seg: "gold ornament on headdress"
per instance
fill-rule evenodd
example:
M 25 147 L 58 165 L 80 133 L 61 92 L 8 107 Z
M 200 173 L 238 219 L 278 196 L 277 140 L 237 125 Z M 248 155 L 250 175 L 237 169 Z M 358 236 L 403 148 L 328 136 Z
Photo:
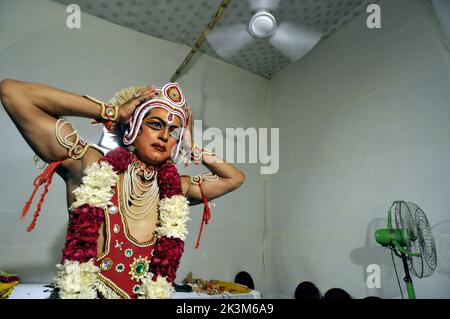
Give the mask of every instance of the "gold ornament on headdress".
M 170 88 L 168 92 L 168 96 L 175 102 L 180 102 L 181 100 L 181 95 L 177 88 L 173 87 L 174 88 Z
M 120 107 L 121 106 L 129 101 L 129 100 L 133 98 L 133 94 L 146 87 L 141 85 L 137 85 L 135 86 L 134 86 L 122 89 L 114 94 L 114 96 L 110 99 L 109 103 Z

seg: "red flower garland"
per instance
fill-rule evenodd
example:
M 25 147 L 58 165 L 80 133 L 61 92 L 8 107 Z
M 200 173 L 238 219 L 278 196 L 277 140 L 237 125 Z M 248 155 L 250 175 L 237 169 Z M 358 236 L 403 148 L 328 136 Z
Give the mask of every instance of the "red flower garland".
M 66 243 L 63 253 L 62 261 L 69 260 L 76 260 L 80 262 L 86 262 L 97 257 L 97 251 L 98 231 L 100 226 L 104 219 L 104 213 L 102 208 L 94 207 L 85 204 L 71 212 L 66 239 Z M 184 242 L 178 238 L 169 238 L 164 236 L 157 239 L 154 248 L 153 256 L 148 270 L 154 274 L 153 280 L 156 280 L 157 276 L 163 276 L 170 282 L 174 281 L 176 277 L 176 272 L 179 266 L 180 260 L 184 250 Z M 182 195 L 181 179 L 175 166 L 170 163 L 165 163 L 158 168 L 157 179 L 160 190 L 160 199 L 170 198 L 175 195 Z M 122 147 L 118 147 L 101 158 L 99 161 L 106 161 L 112 166 L 114 171 L 119 174 L 126 170 L 132 159 L 132 154 L 126 149 Z
M 159 167 L 157 171 L 158 172 L 157 177 L 158 183 L 160 190 L 160 199 L 170 198 L 175 195 L 182 195 L 181 180 L 178 172 L 176 168 L 173 164 L 169 163 L 165 163 Z
M 176 277 L 176 272 L 179 266 L 180 260 L 184 250 L 184 242 L 178 238 L 174 238 L 162 237 L 158 239 L 154 248 L 152 260 L 150 264 L 149 271 L 154 274 L 152 279 L 156 281 L 157 275 L 161 276 L 166 277 L 169 282 L 173 282 Z
M 181 239 L 163 236 L 157 239 L 154 249 L 149 271 L 154 275 L 153 280 L 156 280 L 158 275 L 165 277 L 169 282 L 173 282 L 176 277 L 176 272 L 179 266 L 180 260 L 184 250 L 184 243 Z M 175 195 L 182 195 L 181 179 L 175 166 L 170 163 L 165 163 L 159 167 L 157 177 L 160 190 L 160 199 L 170 198 Z
M 98 231 L 104 218 L 104 213 L 102 208 L 92 207 L 86 204 L 79 207 L 70 213 L 70 220 L 66 237 L 66 242 L 65 247 L 63 250 L 62 263 L 66 260 L 76 260 L 80 262 L 87 262 L 91 259 L 97 257 L 97 251 Z
M 132 153 L 130 153 L 127 149 L 122 147 L 119 147 L 109 152 L 98 161 L 105 161 L 109 163 L 113 168 L 114 171 L 119 174 L 127 169 L 128 165 L 131 163 L 132 159 Z

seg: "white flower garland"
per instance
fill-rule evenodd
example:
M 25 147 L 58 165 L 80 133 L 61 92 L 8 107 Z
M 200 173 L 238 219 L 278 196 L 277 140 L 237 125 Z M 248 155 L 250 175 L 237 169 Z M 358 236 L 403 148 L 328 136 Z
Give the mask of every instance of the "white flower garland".
M 146 275 L 142 281 L 142 284 L 138 293 L 140 296 L 137 298 L 142 299 L 167 299 L 171 298 L 174 289 L 171 283 L 167 281 L 164 277 L 158 275 L 156 281 L 151 280 L 154 274 L 150 273 Z
M 184 241 L 188 233 L 187 228 L 187 222 L 191 219 L 188 217 L 189 211 L 188 201 L 185 196 L 179 195 L 175 195 L 170 198 L 161 199 L 159 203 L 160 215 L 160 226 L 156 230 L 159 236 L 160 237 L 164 236 L 169 237 L 179 238 Z
M 85 204 L 95 207 L 106 209 L 108 205 L 112 205 L 111 200 L 113 196 L 113 188 L 116 184 L 118 180 L 118 175 L 114 172 L 113 168 L 109 163 L 102 161 L 99 163 L 94 163 L 85 170 L 85 175 L 82 179 L 82 184 L 72 192 L 75 194 L 75 200 L 69 209 L 75 209 Z M 66 260 L 63 265 L 57 264 L 57 274 L 54 280 L 55 287 L 59 289 L 59 296 L 63 299 L 92 299 L 97 298 L 98 276 L 100 269 L 91 261 L 84 263 Z M 188 233 L 187 228 L 187 222 L 191 219 L 188 217 L 189 211 L 188 201 L 183 195 L 174 195 L 173 197 L 160 200 L 159 204 L 160 214 L 160 226 L 156 228 L 158 237 L 171 237 L 178 238 L 184 241 Z M 158 276 L 156 281 L 152 280 L 153 274 L 146 275 L 142 282 L 141 288 L 139 294 L 141 299 L 149 299 L 170 298 L 174 290 L 172 284 L 164 277 Z
M 99 163 L 94 163 L 85 170 L 85 175 L 82 179 L 82 184 L 72 192 L 75 194 L 75 200 L 69 209 L 75 209 L 85 204 L 87 204 L 93 207 L 99 207 L 105 209 L 107 208 L 108 204 L 112 204 L 110 201 L 113 196 L 113 187 L 117 184 L 118 176 L 114 171 L 112 166 L 106 162 L 103 161 Z
M 58 264 L 57 267 L 56 277 L 54 279 L 55 287 L 59 289 L 59 297 L 62 299 L 93 299 L 97 298 L 98 274 L 100 271 L 99 267 L 95 266 L 92 260 L 82 263 L 75 261 L 66 260 L 63 264 Z

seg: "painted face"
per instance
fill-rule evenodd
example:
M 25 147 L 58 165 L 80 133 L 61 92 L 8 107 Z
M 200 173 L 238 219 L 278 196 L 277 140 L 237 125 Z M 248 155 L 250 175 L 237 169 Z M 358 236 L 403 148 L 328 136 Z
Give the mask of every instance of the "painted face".
M 178 116 L 174 116 L 164 109 L 158 107 L 149 111 L 142 123 L 140 132 L 134 141 L 134 145 L 136 149 L 136 156 L 142 161 L 151 165 L 158 165 L 166 161 L 170 158 L 172 150 L 176 145 L 179 139 L 181 131 L 181 120 Z

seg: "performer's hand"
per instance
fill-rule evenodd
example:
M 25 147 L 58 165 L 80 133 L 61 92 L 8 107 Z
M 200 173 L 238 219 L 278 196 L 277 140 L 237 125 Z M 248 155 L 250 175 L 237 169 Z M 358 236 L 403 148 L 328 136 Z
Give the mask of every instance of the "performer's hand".
M 124 104 L 119 107 L 119 119 L 118 119 L 121 123 L 126 124 L 129 122 L 130 118 L 137 106 L 146 101 L 152 98 L 156 94 L 156 90 L 153 86 L 149 86 L 141 89 L 135 93 L 135 97 L 133 97 Z

